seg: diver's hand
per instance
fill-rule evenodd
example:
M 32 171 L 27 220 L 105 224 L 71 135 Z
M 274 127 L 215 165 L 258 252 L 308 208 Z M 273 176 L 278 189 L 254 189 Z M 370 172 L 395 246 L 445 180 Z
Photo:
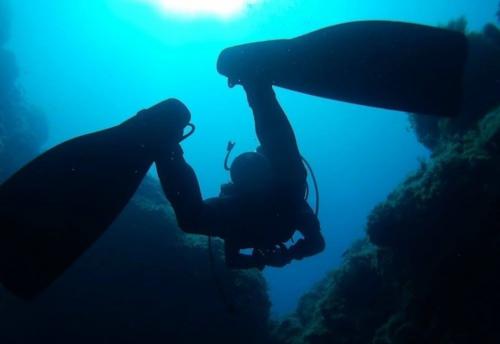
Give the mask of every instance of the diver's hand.
M 253 266 L 261 271 L 263 270 L 266 264 L 265 263 L 265 259 L 266 261 L 265 255 L 262 251 L 258 249 L 254 249 L 251 256 L 255 266 Z
M 264 251 L 265 265 L 273 267 L 283 267 L 290 263 L 292 259 L 291 254 L 290 256 L 289 251 L 284 244 L 281 243 L 272 249 Z
M 289 252 L 291 258 L 294 259 L 299 260 L 303 259 L 306 255 L 304 253 L 307 249 L 307 242 L 303 239 L 299 239 L 295 244 L 290 247 Z
M 298 260 L 318 254 L 325 249 L 325 241 L 323 237 L 319 231 L 318 232 L 311 234 L 305 239 L 300 239 L 293 245 L 289 249 L 289 254 L 292 259 Z

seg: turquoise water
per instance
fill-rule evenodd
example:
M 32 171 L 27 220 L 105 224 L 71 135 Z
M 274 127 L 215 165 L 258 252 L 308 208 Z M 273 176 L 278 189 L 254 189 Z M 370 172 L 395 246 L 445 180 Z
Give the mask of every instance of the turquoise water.
M 21 73 L 20 82 L 28 99 L 47 114 L 50 126 L 50 136 L 47 148 L 71 137 L 113 125 L 133 115 L 137 110 L 169 97 L 178 97 L 190 106 L 198 132 L 183 145 L 186 156 L 198 173 L 204 196 L 214 196 L 228 177 L 222 167 L 227 140 L 237 140 L 236 152 L 252 150 L 256 145 L 251 115 L 242 88 L 229 89 L 225 79 L 216 73 L 215 64 L 219 52 L 225 47 L 256 40 L 291 37 L 326 26 L 347 21 L 367 19 L 394 19 L 435 25 L 465 15 L 472 29 L 479 29 L 487 22 L 494 21 L 498 0 L 468 1 L 464 0 L 374 1 L 265 0 L 248 7 L 246 11 L 233 18 L 222 19 L 215 16 L 191 17 L 159 11 L 156 7 L 130 0 L 24 0 L 12 1 L 13 19 L 9 48 L 15 53 Z M 278 95 L 294 126 L 302 153 L 314 167 L 321 190 L 322 204 L 320 218 L 328 249 L 320 255 L 291 265 L 283 269 L 266 269 L 265 274 L 269 282 L 274 314 L 280 315 L 292 310 L 300 296 L 337 264 L 343 252 L 354 239 L 363 236 L 367 213 L 417 166 L 429 153 L 417 141 L 404 114 L 341 103 L 279 90 Z

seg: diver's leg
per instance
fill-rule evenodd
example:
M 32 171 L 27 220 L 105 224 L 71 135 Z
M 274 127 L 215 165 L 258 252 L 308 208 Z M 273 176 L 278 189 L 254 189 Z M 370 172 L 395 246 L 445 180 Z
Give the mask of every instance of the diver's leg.
M 248 83 L 244 85 L 245 90 L 247 94 L 249 104 L 253 111 L 256 133 L 261 145 L 264 154 L 270 159 L 274 169 L 282 181 L 289 182 L 299 185 L 304 184 L 307 174 L 302 162 L 296 139 L 291 125 L 286 115 L 277 100 L 271 85 L 267 84 Z

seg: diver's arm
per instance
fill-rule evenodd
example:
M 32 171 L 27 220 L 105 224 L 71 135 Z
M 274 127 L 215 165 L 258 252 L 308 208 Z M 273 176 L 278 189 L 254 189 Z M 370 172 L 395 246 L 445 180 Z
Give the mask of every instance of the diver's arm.
M 305 204 L 302 210 L 298 215 L 298 229 L 304 237 L 299 240 L 295 244 L 290 247 L 288 252 L 291 258 L 299 260 L 311 256 L 315 255 L 323 251 L 325 247 L 325 242 L 321 232 L 319 220 L 307 203 L 305 202 Z
M 206 235 L 221 236 L 221 222 L 217 205 L 215 201 L 203 201 L 198 181 L 195 173 L 192 167 L 185 161 L 181 147 L 178 145 L 172 150 L 159 155 L 156 161 L 157 170 L 161 185 L 166 196 L 174 209 L 179 227 L 185 232 L 192 234 L 199 234 Z
M 189 164 L 184 160 L 182 148 L 178 145 L 170 151 L 165 151 L 155 160 L 159 179 L 163 190 L 167 198 L 171 204 L 175 212 L 179 226 L 184 230 L 189 232 L 195 227 L 203 207 L 203 202 L 199 185 L 195 172 Z
M 227 267 L 233 269 L 247 269 L 256 268 L 262 270 L 265 265 L 263 256 L 259 254 L 257 250 L 254 250 L 254 254 L 248 255 L 240 253 L 240 249 L 235 245 L 230 242 L 231 241 L 225 240 L 225 259 Z

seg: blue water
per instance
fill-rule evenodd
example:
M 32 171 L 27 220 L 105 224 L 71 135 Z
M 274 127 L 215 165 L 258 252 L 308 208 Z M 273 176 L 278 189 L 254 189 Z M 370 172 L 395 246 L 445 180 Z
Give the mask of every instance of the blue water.
M 227 140 L 237 140 L 237 152 L 253 150 L 257 144 L 253 129 L 252 117 L 241 88 L 229 89 L 225 79 L 216 73 L 215 64 L 219 52 L 225 47 L 256 40 L 291 37 L 326 26 L 346 21 L 369 19 L 391 19 L 438 25 L 463 15 L 467 16 L 471 29 L 479 29 L 487 22 L 494 21 L 498 0 L 425 0 L 413 1 L 333 0 L 264 0 L 252 6 L 235 18 L 223 20 L 214 16 L 194 18 L 160 12 L 156 7 L 133 0 L 24 0 L 11 2 L 14 16 L 9 47 L 16 55 L 21 73 L 20 82 L 28 99 L 47 114 L 50 126 L 50 137 L 47 148 L 68 138 L 114 125 L 140 110 L 170 96 L 180 98 L 190 106 L 198 130 L 194 136 L 183 144 L 186 156 L 197 172 L 205 197 L 217 195 L 220 184 L 227 181 L 228 177 L 222 166 Z M 283 269 L 266 269 L 265 275 L 269 283 L 274 315 L 279 316 L 293 310 L 299 297 L 327 272 L 339 264 L 341 255 L 353 240 L 363 236 L 366 216 L 386 195 L 429 154 L 417 141 L 404 114 L 325 100 L 278 89 L 278 95 L 295 129 L 301 150 L 314 167 L 321 190 L 322 204 L 320 218 L 328 249 L 323 254 L 291 265 Z

